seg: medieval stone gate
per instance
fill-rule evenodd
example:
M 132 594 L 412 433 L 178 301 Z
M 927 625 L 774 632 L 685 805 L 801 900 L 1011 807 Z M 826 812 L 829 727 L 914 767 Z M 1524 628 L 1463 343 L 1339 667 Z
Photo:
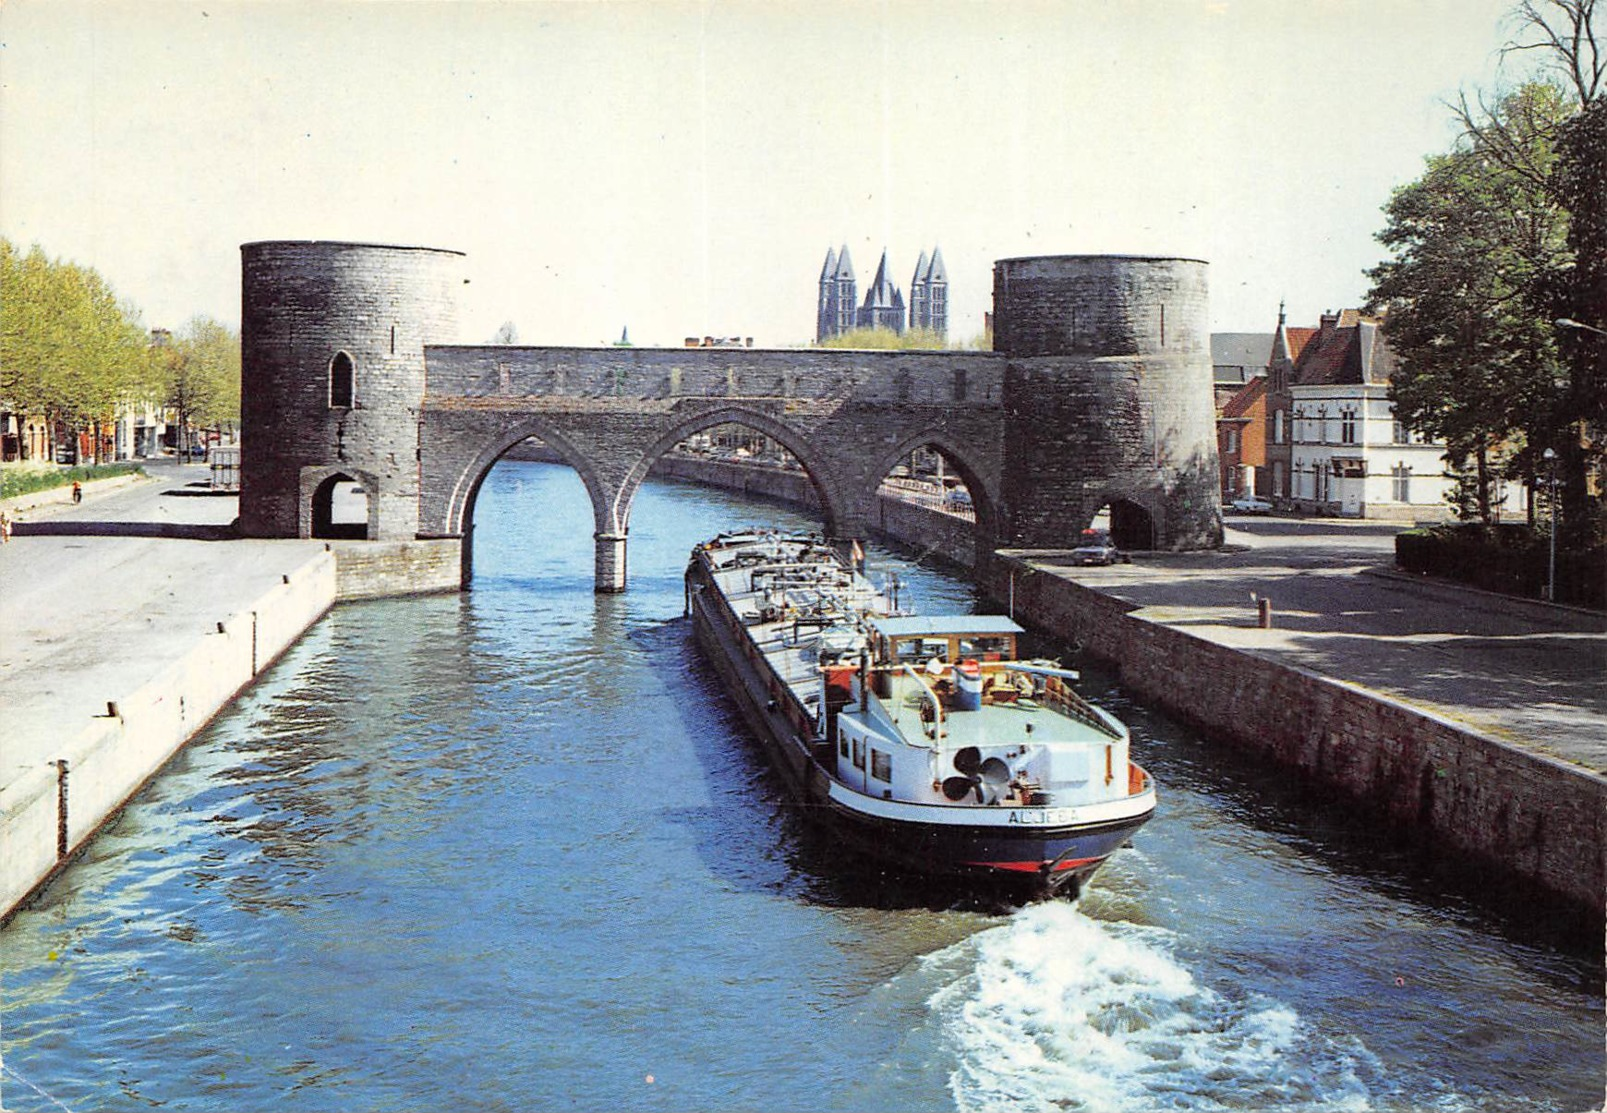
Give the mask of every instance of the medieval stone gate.
M 681 441 L 714 425 L 736 421 L 770 437 L 798 458 L 817 491 L 828 537 L 862 538 L 882 478 L 915 448 L 931 445 L 945 456 L 973 494 L 980 554 L 1001 546 L 1068 547 L 1102 506 L 1120 506 L 1140 548 L 1212 548 L 1221 538 L 1204 262 L 1118 255 L 1038 257 L 999 261 L 994 272 L 994 352 L 514 347 L 450 345 L 465 268 L 462 254 L 437 249 L 328 242 L 274 241 L 243 245 L 241 529 L 254 537 L 310 537 L 330 527 L 329 499 L 336 483 L 358 484 L 367 496 L 367 517 L 353 535 L 382 540 L 468 536 L 479 488 L 494 462 L 515 444 L 536 435 L 578 472 L 593 503 L 597 589 L 623 590 L 631 500 L 656 459 Z

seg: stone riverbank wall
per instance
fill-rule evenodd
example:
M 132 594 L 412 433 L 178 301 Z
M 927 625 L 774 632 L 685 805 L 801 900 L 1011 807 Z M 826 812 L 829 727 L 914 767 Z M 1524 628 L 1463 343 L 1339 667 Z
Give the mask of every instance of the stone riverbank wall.
M 54 877 L 87 843 L 183 746 L 302 636 L 335 602 L 460 588 L 461 548 L 456 540 L 395 543 L 372 542 L 332 543 L 314 551 L 276 586 L 203 634 L 181 657 L 159 664 L 149 680 L 109 703 L 104 712 L 81 727 L 61 725 L 59 757 L 7 785 L 0 803 L 0 923 Z
M 1586 770 L 1512 746 L 1383 695 L 1209 641 L 1183 630 L 1134 615 L 1125 602 L 1001 553 L 989 565 L 981 586 L 994 599 L 1011 600 L 1016 617 L 1080 643 L 1086 651 L 1117 666 L 1122 685 L 1211 736 L 1297 771 L 1307 782 L 1337 790 L 1403 828 L 1424 833 L 1484 874 L 1491 888 L 1528 885 L 1562 898 L 1599 921 L 1607 911 L 1607 780 Z
M 1599 923 L 1607 911 L 1607 780 L 1584 769 L 1518 748 L 1389 697 L 1204 639 L 1182 629 L 1134 615 L 1128 603 L 1000 552 L 979 568 L 967 521 L 890 497 L 881 499 L 880 532 L 921 552 L 933 551 L 975 572 L 981 589 L 1023 621 L 1079 644 L 1089 653 L 1116 666 L 1122 685 L 1204 733 L 1295 772 L 1308 783 L 1340 792 L 1402 829 L 1425 835 L 1486 877 L 1491 888 L 1532 889 L 1560 898 Z M 796 502 L 803 475 L 723 462 L 675 459 L 662 473 Z

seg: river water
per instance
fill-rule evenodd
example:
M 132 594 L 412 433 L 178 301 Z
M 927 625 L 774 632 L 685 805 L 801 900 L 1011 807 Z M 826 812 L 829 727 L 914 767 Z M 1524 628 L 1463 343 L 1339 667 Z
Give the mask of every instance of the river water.
M 1083 898 L 1004 910 L 852 874 L 783 801 L 693 643 L 682 613 L 682 568 L 690 546 L 720 530 L 753 523 L 811 524 L 786 510 L 688 486 L 648 483 L 632 514 L 630 591 L 593 595 L 590 507 L 577 477 L 560 466 L 503 462 L 479 499 L 472 592 L 338 607 L 168 768 L 44 896 L 0 933 L 5 1109 L 1005 1109 L 1016 1110 L 1285 1109 L 1582 1110 L 1601 1103 L 1604 1082 L 1601 955 L 1539 937 L 1417 877 L 1411 857 L 1136 703 L 1091 670 L 1083 688 L 1125 718 L 1162 791 L 1158 816 L 1099 875 Z M 921 611 L 968 609 L 975 599 L 964 582 L 875 549 L 871 563 L 900 566 Z

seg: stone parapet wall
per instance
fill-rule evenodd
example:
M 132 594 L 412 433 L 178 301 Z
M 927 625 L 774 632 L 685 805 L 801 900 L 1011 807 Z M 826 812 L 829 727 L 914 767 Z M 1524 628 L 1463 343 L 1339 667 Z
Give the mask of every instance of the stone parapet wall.
M 667 405 L 682 399 L 749 398 L 831 403 L 853 396 L 857 401 L 947 405 L 960 401 L 983 406 L 1000 404 L 1004 361 L 992 352 L 825 349 L 791 350 L 741 349 L 570 348 L 503 346 L 463 346 L 440 344 L 428 347 L 429 395 L 433 398 L 515 397 L 661 400 Z
M 656 463 L 649 475 L 682 479 L 730 490 L 779 500 L 806 510 L 819 511 L 819 499 L 809 478 L 802 472 L 734 462 L 683 456 L 663 456 Z

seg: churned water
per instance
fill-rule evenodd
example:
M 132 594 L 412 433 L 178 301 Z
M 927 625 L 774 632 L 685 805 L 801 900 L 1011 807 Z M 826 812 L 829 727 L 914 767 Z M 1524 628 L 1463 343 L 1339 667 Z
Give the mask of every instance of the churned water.
M 686 486 L 648 484 L 636 500 L 627 595 L 592 595 L 590 505 L 573 473 L 549 465 L 501 463 L 478 501 L 473 592 L 339 607 L 176 761 L 33 906 L 0 933 L 0 1103 L 7 1109 L 908 1109 L 1015 1110 L 1288 1109 L 1581 1110 L 1601 1103 L 1604 1076 L 1602 963 L 1420 880 L 1415 861 L 1356 821 L 1303 799 L 1270 773 L 1203 742 L 1090 673 L 1084 688 L 1127 720 L 1162 789 L 1159 815 L 1105 868 L 1082 900 L 1003 910 L 855 873 L 781 799 L 681 619 L 685 553 L 715 531 L 756 522 L 807 524 L 788 511 Z M 899 567 L 926 612 L 971 607 L 965 583 L 878 551 L 872 561 Z

